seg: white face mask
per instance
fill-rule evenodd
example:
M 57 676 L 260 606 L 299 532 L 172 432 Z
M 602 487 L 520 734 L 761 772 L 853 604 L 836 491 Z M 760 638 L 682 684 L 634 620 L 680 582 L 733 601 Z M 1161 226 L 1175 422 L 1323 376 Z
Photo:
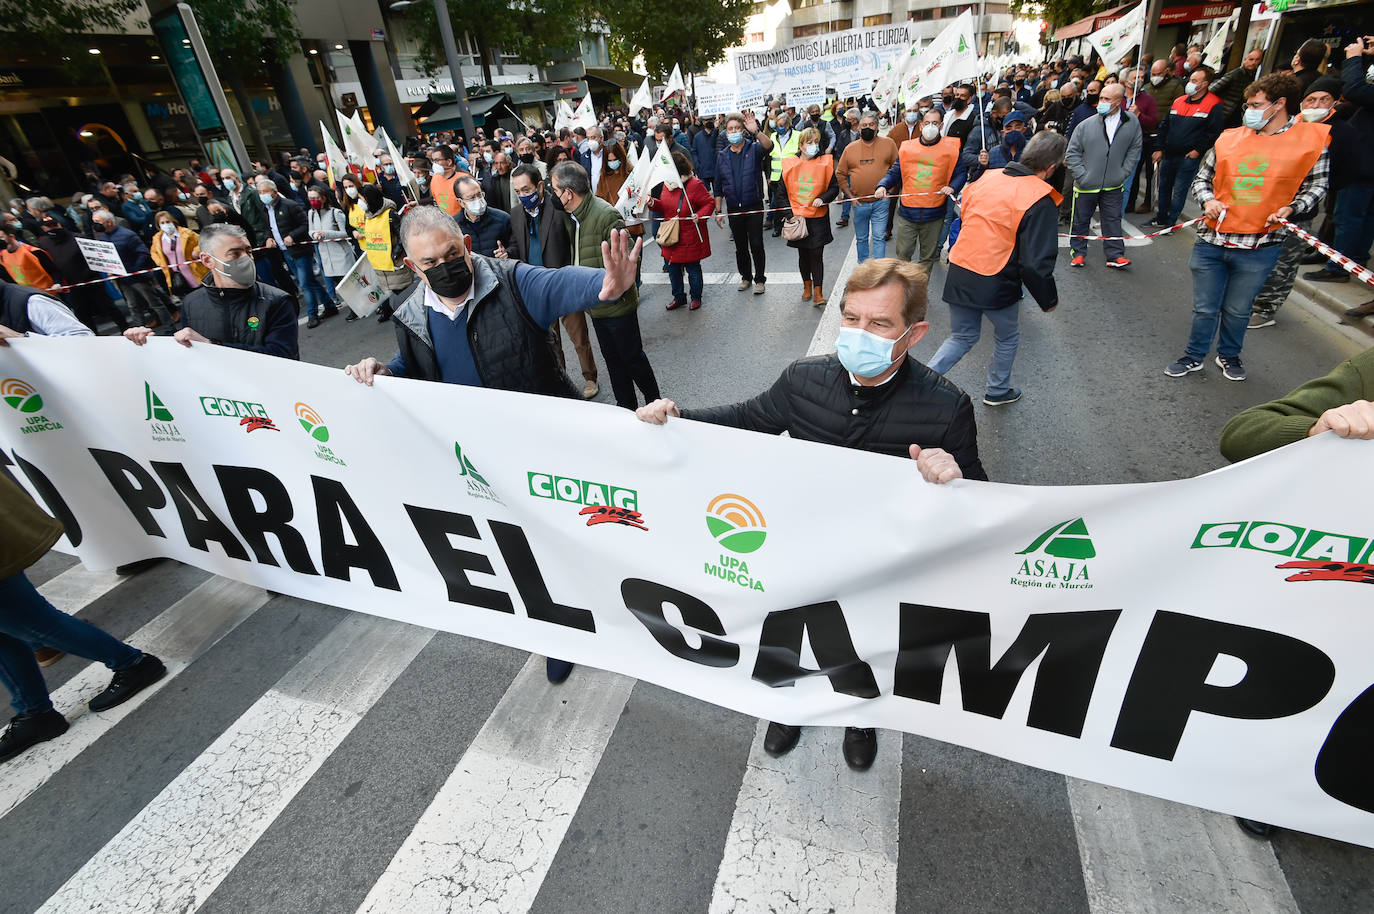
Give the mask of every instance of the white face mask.
M 940 136 L 940 126 L 935 124 L 926 124 L 922 126 L 921 133 L 922 137 L 928 142 L 932 142 Z
M 167 235 L 173 237 L 177 235 L 177 226 L 171 222 L 163 222 L 160 227 L 162 232 Z
M 588 149 L 590 152 L 595 153 L 600 149 L 600 141 L 593 139 L 588 141 Z
M 1150 78 L 1151 83 L 1156 86 L 1160 85 L 1164 81 L 1166 77 L 1162 75 L 1152 75 Z
M 1301 118 L 1306 122 L 1319 122 L 1326 118 L 1330 112 L 1330 108 L 1305 108 L 1300 111 Z
M 359 188 L 352 186 L 347 186 L 345 189 L 347 196 L 352 199 L 357 199 L 359 195 Z
M 482 198 L 478 198 L 474 200 L 467 200 L 463 201 L 463 206 L 470 217 L 474 219 L 480 218 L 486 210 L 487 206 L 486 200 Z

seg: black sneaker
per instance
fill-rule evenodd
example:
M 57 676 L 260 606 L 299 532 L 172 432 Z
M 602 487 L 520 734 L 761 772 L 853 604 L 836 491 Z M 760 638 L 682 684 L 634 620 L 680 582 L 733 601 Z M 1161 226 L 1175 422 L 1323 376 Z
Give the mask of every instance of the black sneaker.
M 867 770 L 872 764 L 876 756 L 877 748 L 876 729 L 846 727 L 843 743 L 843 755 L 847 765 L 852 769 L 858 771 Z
M 359 319 L 358 315 L 353 311 L 351 309 L 347 309 L 347 313 L 345 315 L 345 322 L 353 322 Z
M 116 574 L 123 576 L 129 576 L 141 573 L 164 560 L 160 557 L 156 557 L 121 565 L 116 568 Z
M 765 735 L 764 744 L 764 749 L 770 756 L 779 757 L 791 751 L 797 743 L 803 727 L 770 722 Z
M 167 671 L 165 665 L 153 655 L 144 653 L 141 658 L 134 666 L 114 673 L 111 683 L 107 688 L 89 701 L 88 705 L 91 710 L 99 712 L 113 708 L 127 701 L 152 684 L 164 677 Z
M 325 307 L 319 315 L 321 319 L 327 319 L 331 317 L 336 316 L 340 313 L 338 307 L 334 305 L 330 305 Z
M 1222 369 L 1223 376 L 1228 380 L 1235 381 L 1243 381 L 1247 379 L 1247 372 L 1243 367 L 1239 357 L 1230 358 L 1219 355 L 1214 359 L 1217 366 Z
M 64 716 L 55 710 L 48 711 L 15 716 L 11 720 L 4 733 L 0 735 L 0 762 L 6 761 L 18 755 L 36 744 L 50 740 L 68 731 L 69 725 Z
M 1303 279 L 1312 282 L 1344 283 L 1348 283 L 1351 275 L 1343 271 L 1337 272 L 1324 269 L 1313 271 L 1301 274 Z
M 307 329 L 313 329 L 317 328 L 320 324 L 320 318 L 313 316 L 308 318 L 307 325 Z
M 1194 358 L 1186 354 L 1167 367 L 1163 372 L 1170 377 L 1182 377 L 1189 373 L 1202 370 L 1203 366 L 1202 360 Z
M 1018 388 L 1013 388 L 1002 394 L 997 395 L 987 394 L 983 399 L 983 404 L 994 407 L 1008 405 L 1016 402 L 1022 397 L 1022 393 Z
M 555 684 L 559 684 L 565 681 L 572 671 L 574 664 L 570 662 L 553 658 L 546 658 L 546 675 L 549 682 Z

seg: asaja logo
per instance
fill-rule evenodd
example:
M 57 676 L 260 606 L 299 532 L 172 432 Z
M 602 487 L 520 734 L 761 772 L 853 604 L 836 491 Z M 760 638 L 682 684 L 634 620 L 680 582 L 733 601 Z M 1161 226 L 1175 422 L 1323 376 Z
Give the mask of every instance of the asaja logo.
M 295 406 L 295 413 L 303 429 L 316 441 L 323 443 L 329 441 L 329 431 L 319 414 L 304 402 L 297 402 Z
M 330 433 L 321 416 L 312 407 L 302 402 L 297 402 L 294 407 L 295 414 L 302 428 L 317 444 L 315 451 L 315 456 L 324 461 L 340 466 L 346 466 L 345 461 L 336 455 L 331 448 L 324 444 L 330 439 Z
M 171 411 L 151 388 L 150 383 L 145 381 L 145 419 L 149 424 L 152 440 L 159 442 L 170 442 L 185 443 L 185 439 L 173 422 L 174 418 Z
M 1237 548 L 1287 557 L 1293 560 L 1276 565 L 1277 569 L 1295 571 L 1284 580 L 1289 582 L 1334 581 L 1374 584 L 1374 537 L 1331 532 L 1269 521 L 1235 521 L 1200 525 L 1190 549 Z
M 1087 561 L 1096 557 L 1097 553 L 1084 519 L 1080 517 L 1055 524 L 1035 538 L 1027 547 L 1015 554 L 1024 557 L 1009 581 L 1016 586 L 1055 589 L 1091 589 L 1093 585 L 1090 580 Z
M 460 443 L 455 442 L 454 448 L 460 471 L 460 476 L 467 480 L 469 495 L 504 505 L 504 503 L 486 480 L 479 472 L 472 461 L 464 453 Z
M 721 546 L 733 552 L 743 554 L 753 553 L 763 546 L 767 535 L 766 522 L 760 509 L 748 499 L 735 494 L 721 494 L 712 499 L 707 508 L 706 524 L 711 534 Z
M 41 413 L 44 404 L 40 394 L 25 381 L 15 378 L 10 378 L 0 382 L 0 395 L 6 404 L 26 417 L 24 423 L 20 428 L 21 433 L 29 434 L 62 429 L 61 423 L 50 419 Z
M 34 388 L 22 380 L 12 378 L 4 380 L 0 387 L 0 394 L 8 405 L 21 412 L 30 414 L 35 413 L 42 409 L 43 403 L 41 397 Z
M 762 548 L 767 536 L 766 522 L 761 510 L 751 500 L 736 494 L 721 494 L 712 499 L 707 508 L 706 524 L 712 536 L 720 546 L 736 554 L 750 554 Z M 722 551 L 718 561 L 704 562 L 704 574 L 754 591 L 765 592 L 762 581 L 753 576 L 747 561 Z

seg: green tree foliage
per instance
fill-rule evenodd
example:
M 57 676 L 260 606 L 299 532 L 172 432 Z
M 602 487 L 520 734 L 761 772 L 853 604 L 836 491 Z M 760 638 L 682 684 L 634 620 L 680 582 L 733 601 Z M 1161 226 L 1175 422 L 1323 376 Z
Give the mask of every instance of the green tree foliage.
M 267 61 L 283 63 L 299 52 L 300 31 L 297 25 L 292 0 L 185 0 L 193 9 L 208 51 L 215 59 L 217 69 L 230 60 L 241 72 L 254 70 Z
M 71 52 L 71 36 L 83 33 L 117 32 L 130 14 L 143 6 L 141 0 L 0 0 L 0 58 L 13 60 L 15 55 L 58 56 Z
M 1065 26 L 1089 15 L 1096 9 L 1103 9 L 1118 5 L 1120 0 L 1106 0 L 1106 2 L 1090 0 L 1010 0 L 1010 8 L 1014 15 L 1042 19 L 1051 24 L 1045 35 L 1051 34 L 1054 28 Z
M 504 0 L 447 0 L 455 36 L 470 34 L 478 47 L 485 81 L 491 83 L 492 51 L 498 50 L 533 65 L 544 64 L 559 55 L 550 49 L 576 49 L 581 38 L 588 33 L 593 15 L 587 0 L 539 0 L 535 3 Z M 392 15 L 404 16 L 408 33 L 421 42 L 420 67 L 431 75 L 447 66 L 432 2 L 423 1 Z
M 723 58 L 727 48 L 738 45 L 743 38 L 745 25 L 753 4 L 748 0 L 616 0 L 601 11 L 610 31 L 610 50 L 613 64 L 627 71 L 637 54 L 643 54 L 648 72 L 665 79 L 675 64 L 681 64 L 684 70 L 702 70 Z

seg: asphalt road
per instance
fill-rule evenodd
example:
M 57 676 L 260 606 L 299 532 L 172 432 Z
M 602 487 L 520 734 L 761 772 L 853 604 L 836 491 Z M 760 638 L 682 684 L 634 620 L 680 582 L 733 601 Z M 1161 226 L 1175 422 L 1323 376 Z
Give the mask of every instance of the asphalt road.
M 875 769 L 857 776 L 839 762 L 839 731 L 811 731 L 783 762 L 762 755 L 759 722 L 649 685 L 581 668 L 557 691 L 544 682 L 541 661 L 507 648 L 231 585 L 170 561 L 129 580 L 84 572 L 67 557 L 49 554 L 30 575 L 70 611 L 173 660 L 168 681 L 120 713 L 73 730 L 30 763 L 0 765 L 0 912 L 119 910 L 134 912 L 569 911 L 1052 911 L 1056 912 L 1291 911 L 1339 914 L 1374 910 L 1374 851 L 1285 831 L 1268 844 L 1241 835 L 1231 818 L 1069 779 L 923 738 L 883 732 Z M 980 405 L 990 336 L 949 373 L 975 399 L 984 463 L 993 479 L 1028 484 L 1136 483 L 1195 475 L 1221 466 L 1216 437 L 1231 414 L 1325 372 L 1364 345 L 1321 315 L 1290 302 L 1277 327 L 1251 333 L 1243 354 L 1252 380 L 1228 383 L 1215 368 L 1178 380 L 1161 373 L 1186 342 L 1191 304 L 1187 235 L 1131 247 L 1132 269 L 1108 272 L 1096 247 L 1085 270 L 1058 269 L 1062 305 L 1053 315 L 1022 305 L 1022 342 L 1014 377 L 1025 398 L 1000 410 Z M 700 311 L 664 311 L 669 286 L 650 253 L 639 320 L 662 392 L 691 407 L 754 395 L 811 346 L 822 312 L 801 300 L 794 253 L 770 237 L 768 294 L 737 293 L 729 235 L 712 227 L 711 282 Z M 391 327 L 333 319 L 302 335 L 303 358 L 331 366 L 395 351 Z M 60 703 L 74 704 L 101 682 L 70 656 L 45 671 Z M 931 331 L 914 352 L 927 359 L 946 334 L 942 265 L 932 279 Z M 848 230 L 827 250 L 828 291 L 851 248 Z M 612 402 L 603 371 L 600 401 Z

